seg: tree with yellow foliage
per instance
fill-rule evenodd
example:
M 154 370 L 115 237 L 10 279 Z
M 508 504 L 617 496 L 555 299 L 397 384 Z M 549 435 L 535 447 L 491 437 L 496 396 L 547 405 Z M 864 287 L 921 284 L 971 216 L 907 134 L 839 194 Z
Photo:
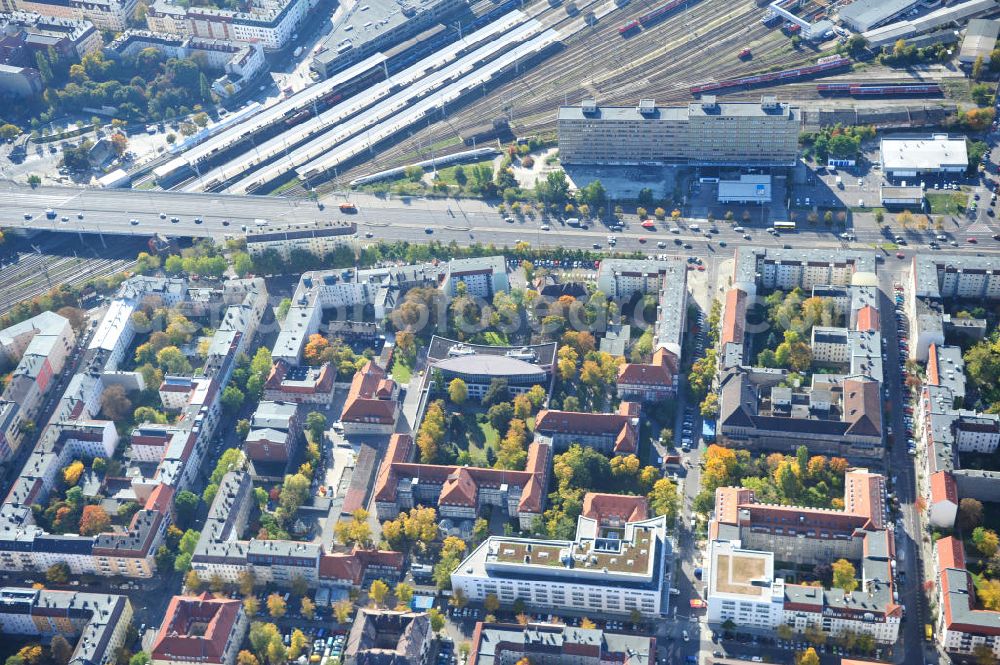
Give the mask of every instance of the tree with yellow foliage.
M 268 596 L 266 602 L 269 614 L 273 618 L 279 618 L 285 615 L 286 611 L 286 603 L 282 595 L 275 592 Z
M 74 460 L 62 470 L 62 477 L 65 484 L 70 487 L 75 486 L 78 482 L 85 468 L 84 463 L 78 460 Z

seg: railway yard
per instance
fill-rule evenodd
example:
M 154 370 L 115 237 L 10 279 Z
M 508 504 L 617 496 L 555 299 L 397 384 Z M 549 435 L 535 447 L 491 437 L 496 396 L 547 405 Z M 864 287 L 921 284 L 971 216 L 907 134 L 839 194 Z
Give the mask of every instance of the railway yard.
M 4 314 L 20 301 L 32 299 L 59 285 L 71 285 L 129 270 L 136 264 L 135 255 L 146 247 L 144 238 L 128 239 L 117 236 L 100 250 L 82 245 L 76 236 L 58 233 L 44 233 L 32 239 L 31 243 L 19 243 L 16 249 L 0 257 L 0 314 Z M 97 236 L 87 236 L 93 241 L 97 242 Z
M 519 2 L 475 3 L 476 22 L 435 50 L 417 40 L 375 55 L 256 114 L 183 153 L 156 170 L 161 187 L 189 192 L 222 192 L 235 194 L 300 193 L 317 186 L 321 192 L 361 175 L 463 150 L 467 137 L 487 122 L 503 116 L 515 136 L 552 135 L 558 106 L 590 96 L 605 105 L 630 105 L 645 97 L 662 104 L 684 103 L 704 93 L 732 100 L 754 100 L 767 93 L 803 106 L 838 107 L 878 99 L 886 106 L 914 103 L 914 94 L 924 106 L 953 104 L 949 90 L 961 90 L 962 72 L 944 67 L 893 69 L 869 62 L 859 64 L 837 53 L 839 32 L 820 42 L 793 39 L 795 24 L 761 20 L 768 10 L 752 0 L 693 0 L 663 3 L 641 0 L 621 5 L 613 0 Z M 814 1 L 796 9 L 799 16 L 815 20 L 828 12 L 826 4 Z

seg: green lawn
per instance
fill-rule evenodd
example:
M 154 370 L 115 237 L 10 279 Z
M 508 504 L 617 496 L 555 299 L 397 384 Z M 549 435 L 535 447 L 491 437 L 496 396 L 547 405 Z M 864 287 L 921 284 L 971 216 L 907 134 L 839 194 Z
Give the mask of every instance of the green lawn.
M 438 169 L 437 173 L 440 179 L 449 185 L 454 186 L 460 186 L 454 178 L 457 165 Z M 465 164 L 461 165 L 467 177 L 477 165 L 484 165 L 492 168 L 492 160 L 486 160 L 481 162 L 470 164 Z
M 395 381 L 399 384 L 408 384 L 412 377 L 412 368 L 403 361 L 397 356 L 393 364 L 391 372 Z
M 943 192 L 927 191 L 926 198 L 930 207 L 931 214 L 938 215 L 956 215 L 964 212 L 966 201 L 967 203 L 967 194 L 963 192 L 952 192 L 954 191 Z

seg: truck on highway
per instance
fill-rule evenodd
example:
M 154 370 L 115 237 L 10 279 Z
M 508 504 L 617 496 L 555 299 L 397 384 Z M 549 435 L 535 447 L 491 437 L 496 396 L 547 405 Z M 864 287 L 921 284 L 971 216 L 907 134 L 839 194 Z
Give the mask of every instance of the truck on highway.
M 340 212 L 345 213 L 356 213 L 357 209 L 356 205 L 350 202 L 344 202 L 339 205 Z

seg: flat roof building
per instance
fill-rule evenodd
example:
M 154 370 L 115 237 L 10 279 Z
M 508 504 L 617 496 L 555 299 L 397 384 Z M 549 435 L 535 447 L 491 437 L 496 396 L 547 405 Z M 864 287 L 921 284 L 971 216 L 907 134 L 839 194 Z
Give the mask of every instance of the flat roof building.
M 650 636 L 611 633 L 598 628 L 585 628 L 569 626 L 564 624 L 530 623 L 526 625 L 494 623 L 478 623 L 473 633 L 470 665 L 504 665 L 525 660 L 532 663 L 544 663 L 548 665 L 596 665 L 600 663 L 618 663 L 622 665 L 654 665 L 656 658 L 656 639 Z
M 759 103 L 739 102 L 720 102 L 710 95 L 684 106 L 660 108 L 647 99 L 632 107 L 600 107 L 592 100 L 586 100 L 579 106 L 560 107 L 558 118 L 560 159 L 564 164 L 651 165 L 674 164 L 698 165 L 793 166 L 798 156 L 798 136 L 801 126 L 801 115 L 798 108 L 765 95 Z
M 882 138 L 880 146 L 880 151 L 883 171 L 889 178 L 914 177 L 922 174 L 961 173 L 967 169 L 969 164 L 966 141 L 965 137 L 950 137 L 945 134 L 937 134 L 927 137 L 906 137 Z
M 736 181 L 727 180 L 719 182 L 717 200 L 721 203 L 755 203 L 760 205 L 771 202 L 772 193 L 771 188 L 771 175 L 756 175 L 744 174 Z
M 883 206 L 890 207 L 901 207 L 908 206 L 914 208 L 918 208 L 923 205 L 924 195 L 924 191 L 922 187 L 918 186 L 902 186 L 880 185 L 880 200 Z
M 394 45 L 415 35 L 446 15 L 465 6 L 464 0 L 367 0 L 362 3 L 356 3 L 345 13 L 320 45 L 311 65 L 313 71 L 326 78 L 379 51 L 383 51 Z
M 857 0 L 840 8 L 838 14 L 841 22 L 850 28 L 858 32 L 863 32 L 886 23 L 901 15 L 917 4 L 917 0 Z
M 453 589 L 461 589 L 470 601 L 481 602 L 490 594 L 495 594 L 503 605 L 509 606 L 519 599 L 532 609 L 551 610 L 572 607 L 579 611 L 598 612 L 616 615 L 629 615 L 634 609 L 646 617 L 654 618 L 666 612 L 664 585 L 669 585 L 668 562 L 672 550 L 666 535 L 666 516 L 626 524 L 610 535 L 594 520 L 582 516 L 578 518 L 576 537 L 572 540 L 541 540 L 507 537 L 491 537 L 473 550 L 451 575 Z

